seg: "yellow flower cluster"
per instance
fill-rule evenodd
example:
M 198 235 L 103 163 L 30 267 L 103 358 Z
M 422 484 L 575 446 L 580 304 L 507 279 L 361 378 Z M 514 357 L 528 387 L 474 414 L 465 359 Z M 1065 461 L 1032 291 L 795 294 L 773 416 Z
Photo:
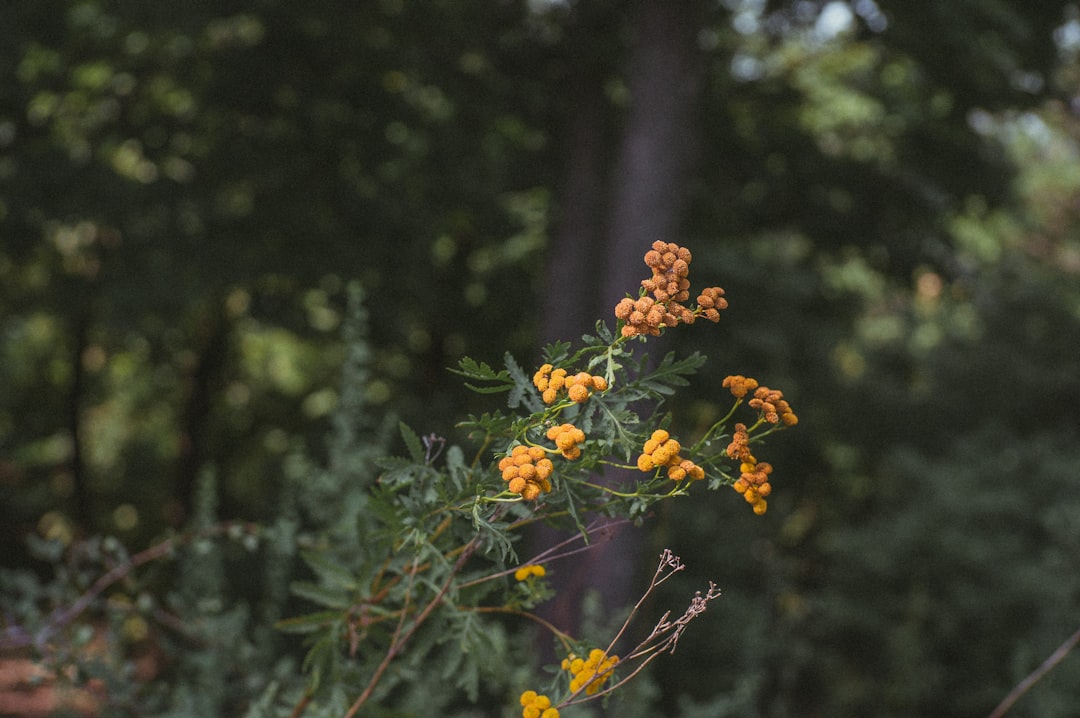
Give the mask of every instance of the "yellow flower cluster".
M 728 304 L 724 297 L 725 291 L 719 287 L 710 287 L 703 290 L 702 294 L 697 297 L 697 302 L 701 315 L 714 323 L 718 323 L 720 319 L 720 310 L 727 308 Z
M 603 684 L 612 674 L 614 667 L 619 661 L 617 656 L 607 656 L 603 650 L 597 648 L 591 650 L 587 659 L 582 659 L 572 654 L 561 662 L 562 668 L 571 674 L 570 691 L 576 692 L 585 686 L 586 695 L 593 695 L 598 692 Z
M 705 475 L 703 468 L 680 456 L 681 446 L 679 442 L 671 437 L 667 431 L 659 429 L 652 433 L 651 437 L 643 443 L 643 453 L 637 458 L 637 467 L 643 472 L 649 472 L 662 467 L 667 467 L 667 476 L 674 481 L 680 481 L 688 477 L 694 480 L 702 480 Z
M 676 244 L 657 240 L 644 256 L 645 263 L 652 271 L 652 277 L 641 282 L 646 294 L 636 299 L 624 298 L 615 306 L 615 316 L 625 322 L 621 331 L 624 337 L 642 335 L 659 336 L 662 327 L 674 327 L 679 323 L 692 324 L 698 316 L 704 316 L 711 321 L 718 322 L 720 317 L 719 312 L 728 306 L 723 289 L 718 287 L 707 288 L 697 298 L 698 305 L 696 309 L 687 308 L 684 304 L 689 298 L 689 265 L 693 257 L 689 250 Z
M 774 390 L 762 386 L 757 388 L 752 399 L 748 402 L 749 406 L 759 410 L 766 421 L 773 424 L 782 423 L 786 426 L 795 426 L 798 422 L 798 418 L 792 410 L 788 402 L 784 400 L 782 392 L 778 390 Z
M 546 574 L 546 570 L 542 565 L 536 564 L 520 566 L 514 573 L 514 577 L 516 581 L 521 582 L 527 580 L 529 577 L 534 576 L 538 578 L 543 578 Z
M 751 504 L 755 514 L 760 515 L 764 514 L 767 509 L 766 497 L 771 494 L 772 487 L 769 481 L 769 475 L 772 471 L 772 465 L 766 462 L 757 463 L 753 456 L 749 456 L 740 465 L 741 476 L 733 485 L 733 488 L 742 495 L 747 502 Z
M 587 400 L 593 391 L 604 391 L 608 388 L 608 384 L 604 377 L 591 375 L 584 371 L 570 376 L 565 368 L 556 368 L 546 363 L 534 374 L 533 383 L 541 393 L 544 403 L 549 405 L 555 402 L 561 392 L 565 392 L 570 399 L 578 404 Z
M 729 389 L 735 398 L 740 399 L 744 398 L 748 393 L 755 390 L 759 385 L 756 379 L 750 378 L 740 375 L 729 375 L 722 381 L 722 386 Z
M 748 430 L 745 424 L 736 423 L 731 441 L 726 449 L 727 456 L 740 462 L 740 478 L 734 482 L 733 488 L 744 497 L 758 515 L 764 514 L 767 509 L 766 497 L 771 494 L 772 487 L 768 477 L 772 472 L 771 464 L 757 461 L 750 451 Z M 740 400 L 753 392 L 752 398 L 746 404 L 760 412 L 760 421 L 776 424 L 782 423 L 786 428 L 798 424 L 798 419 L 781 392 L 759 384 L 757 380 L 739 375 L 725 377 L 722 385 L 730 390 L 733 396 Z
M 563 456 L 569 460 L 575 460 L 581 456 L 581 450 L 578 445 L 584 442 L 586 437 L 583 431 L 568 422 L 558 426 L 551 427 L 546 434 L 547 438 L 554 441 Z
M 753 461 L 749 446 L 749 437 L 746 425 L 742 423 L 736 423 L 734 427 L 734 433 L 731 441 L 726 449 L 726 453 L 730 458 L 739 460 L 740 462 Z
M 559 718 L 559 711 L 555 708 L 551 707 L 551 700 L 546 696 L 542 695 L 538 695 L 536 691 L 530 690 L 523 692 L 520 698 L 520 702 L 523 707 L 522 718 Z
M 548 479 L 554 468 L 551 460 L 546 458 L 546 452 L 542 447 L 518 445 L 512 449 L 511 454 L 500 460 L 498 467 L 502 474 L 503 480 L 508 483 L 508 491 L 519 494 L 527 500 L 534 500 L 543 492 L 551 491 L 551 485 Z

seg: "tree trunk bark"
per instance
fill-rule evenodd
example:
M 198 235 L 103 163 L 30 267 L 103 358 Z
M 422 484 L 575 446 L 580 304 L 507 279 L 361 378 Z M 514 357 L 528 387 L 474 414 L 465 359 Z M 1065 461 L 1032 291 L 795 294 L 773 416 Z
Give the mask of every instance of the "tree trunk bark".
M 549 259 L 544 340 L 569 340 L 590 329 L 596 317 L 614 323 L 613 306 L 627 293 L 634 294 L 647 273 L 642 258 L 652 241 L 675 237 L 684 204 L 685 188 L 697 132 L 695 112 L 703 63 L 697 39 L 704 11 L 698 0 L 645 0 L 640 4 L 627 76 L 631 99 L 608 194 L 601 189 L 606 122 L 601 78 L 589 85 L 579 85 L 578 109 L 568 127 L 570 155 L 561 206 L 562 218 Z M 614 537 L 581 554 L 555 573 L 557 594 L 544 613 L 557 625 L 573 633 L 579 628 L 582 600 L 587 590 L 598 590 L 605 609 L 618 609 L 636 600 L 640 542 L 634 531 L 625 525 L 613 529 Z M 601 479 L 607 483 L 626 483 L 628 472 L 610 472 Z M 611 196 L 606 219 L 603 223 L 605 196 Z M 552 541 L 549 534 L 539 540 Z

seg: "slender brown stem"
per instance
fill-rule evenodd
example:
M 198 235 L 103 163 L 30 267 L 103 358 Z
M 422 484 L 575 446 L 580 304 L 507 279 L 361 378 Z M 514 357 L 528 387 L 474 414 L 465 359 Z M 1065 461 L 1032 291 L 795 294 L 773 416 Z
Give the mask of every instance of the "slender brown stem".
M 393 660 L 435 609 L 440 605 L 453 583 L 454 578 L 479 546 L 480 541 L 479 537 L 473 537 L 463 548 L 449 575 L 437 594 L 429 602 L 406 630 L 402 631 L 406 611 L 403 604 L 402 621 L 395 633 L 390 646 L 366 687 L 346 713 L 343 718 L 352 718 L 373 693 L 377 685 Z
M 1063 643 L 1034 671 L 1013 688 L 1010 692 L 993 711 L 989 714 L 988 718 L 1000 718 L 1015 704 L 1017 700 L 1059 663 L 1063 660 L 1068 653 L 1080 642 L 1080 629 Z
M 9 629 L 4 636 L 0 638 L 0 650 L 26 647 L 32 644 L 43 645 L 56 633 L 84 612 L 109 587 L 124 578 L 136 569 L 155 560 L 168 556 L 177 547 L 199 538 L 221 535 L 238 525 L 234 520 L 216 524 L 191 532 L 174 536 L 131 556 L 128 560 L 118 564 L 102 575 L 82 594 L 71 603 L 54 610 L 39 633 L 35 637 L 24 631 L 13 631 Z M 246 529 L 250 532 L 254 530 L 253 525 L 246 525 Z

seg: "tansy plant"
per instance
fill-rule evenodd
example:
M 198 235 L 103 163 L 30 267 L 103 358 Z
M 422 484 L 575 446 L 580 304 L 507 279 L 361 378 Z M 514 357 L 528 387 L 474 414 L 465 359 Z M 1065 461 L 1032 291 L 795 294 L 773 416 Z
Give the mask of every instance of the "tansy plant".
M 502 370 L 465 357 L 455 371 L 477 393 L 506 395 L 505 408 L 467 417 L 459 426 L 475 445 L 470 450 L 400 427 L 409 456 L 384 460 L 362 516 L 363 553 L 338 562 L 316 547 L 304 555 L 315 580 L 293 585 L 296 595 L 320 605 L 321 611 L 278 622 L 284 631 L 309 634 L 308 690 L 291 714 L 300 715 L 318 703 L 343 705 L 345 716 L 357 715 L 365 705 L 388 705 L 398 687 L 430 675 L 435 683 L 453 675 L 469 701 L 491 700 L 488 676 L 506 672 L 507 659 L 492 648 L 501 632 L 533 621 L 551 634 L 563 659 L 550 676 L 527 667 L 514 677 L 513 697 L 501 697 L 525 718 L 555 718 L 565 708 L 612 693 L 659 655 L 673 651 L 683 630 L 720 592 L 713 583 L 694 597 L 680 618 L 664 615 L 643 643 L 621 646 L 625 630 L 653 589 L 684 566 L 678 558 L 665 550 L 650 583 L 621 630 L 600 645 L 576 640 L 534 614 L 532 609 L 553 594 L 546 575 L 588 547 L 602 519 L 641 522 L 655 502 L 731 486 L 757 515 L 767 511 L 773 467 L 757 458 L 763 437 L 795 425 L 798 419 L 782 393 L 738 374 L 722 382 L 732 395 L 730 411 L 698 437 L 676 437 L 670 432 L 671 416 L 660 407 L 706 360 L 699 352 L 680 360 L 671 353 L 654 363 L 634 345 L 702 319 L 717 323 L 728 304 L 720 287 L 705 288 L 690 303 L 690 251 L 673 243 L 655 242 L 643 258 L 651 272 L 636 294 L 617 303 L 614 329 L 603 322 L 577 346 L 561 342 L 545 347 L 542 365 L 528 372 L 507 354 Z M 540 522 L 572 530 L 573 537 L 531 555 L 519 555 L 521 533 Z M 608 468 L 623 469 L 621 483 L 602 477 Z

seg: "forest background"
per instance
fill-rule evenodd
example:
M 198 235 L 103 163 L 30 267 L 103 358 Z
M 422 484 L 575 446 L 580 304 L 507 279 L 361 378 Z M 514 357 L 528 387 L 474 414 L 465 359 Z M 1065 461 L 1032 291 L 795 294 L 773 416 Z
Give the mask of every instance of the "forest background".
M 622 552 L 596 552 L 617 575 L 647 571 L 665 545 L 725 591 L 713 610 L 650 675 L 640 698 L 652 716 L 983 715 L 1080 625 L 1080 11 L 1073 3 L 970 0 L 527 2 L 512 0 L 209 3 L 41 0 L 0 6 L 0 535 L 5 571 L 48 573 L 27 537 L 63 545 L 107 533 L 135 551 L 192 518 L 201 474 L 214 471 L 220 517 L 271 522 L 296 455 L 323 456 L 341 398 L 350 287 L 362 286 L 368 316 L 364 394 L 372 447 L 399 450 L 386 428 L 401 419 L 421 433 L 455 437 L 455 423 L 485 405 L 446 371 L 465 355 L 496 363 L 507 350 L 529 367 L 545 341 L 577 338 L 641 279 L 641 254 L 658 237 L 693 248 L 695 273 L 725 287 L 732 306 L 717 329 L 665 338 L 666 347 L 710 356 L 690 395 L 674 399 L 687 432 L 715 421 L 725 367 L 770 379 L 799 409 L 800 428 L 769 448 L 782 474 L 764 517 L 721 495 L 666 506 Z M 1073 654 L 1019 702 L 1015 716 L 1072 715 L 1080 701 L 1080 660 Z M 610 604 L 633 600 L 614 580 Z

